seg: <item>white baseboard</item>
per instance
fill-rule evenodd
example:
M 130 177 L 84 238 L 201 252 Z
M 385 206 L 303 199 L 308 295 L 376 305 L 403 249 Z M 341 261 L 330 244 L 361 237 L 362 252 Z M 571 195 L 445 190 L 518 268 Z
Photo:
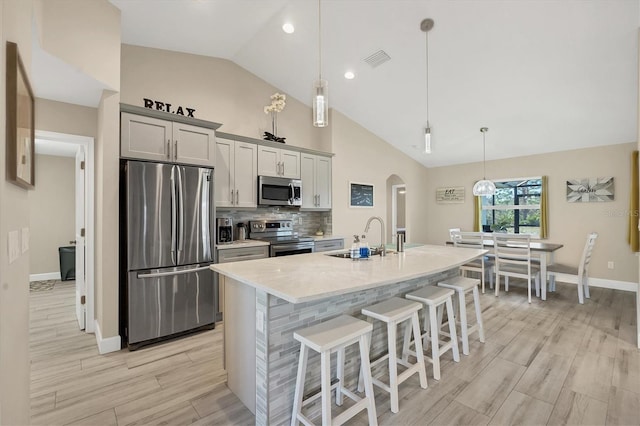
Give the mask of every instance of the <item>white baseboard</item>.
M 121 350 L 121 339 L 119 335 L 111 337 L 104 339 L 102 336 L 99 324 L 96 320 L 95 323 L 95 334 L 98 347 L 100 354 L 104 354 Z
M 595 278 L 589 277 L 589 287 L 598 287 L 619 290 L 634 292 L 637 292 L 638 287 L 638 283 L 632 282 L 613 280 L 599 278 Z
M 50 272 L 52 273 L 31 274 L 30 277 L 30 282 L 36 281 L 53 280 L 60 280 L 61 276 L 60 272 Z

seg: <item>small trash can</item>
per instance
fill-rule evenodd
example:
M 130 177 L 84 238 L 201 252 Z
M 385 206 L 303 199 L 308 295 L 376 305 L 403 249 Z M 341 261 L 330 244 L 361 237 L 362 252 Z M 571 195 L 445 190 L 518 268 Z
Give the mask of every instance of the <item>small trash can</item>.
M 60 271 L 62 281 L 75 280 L 75 246 L 67 246 L 63 247 L 59 247 Z

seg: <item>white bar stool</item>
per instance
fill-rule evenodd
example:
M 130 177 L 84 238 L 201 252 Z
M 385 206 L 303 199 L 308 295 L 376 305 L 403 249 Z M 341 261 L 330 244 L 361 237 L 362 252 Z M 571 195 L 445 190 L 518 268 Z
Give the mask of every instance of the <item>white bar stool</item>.
M 429 312 L 425 314 L 424 323 L 424 331 L 421 338 L 431 342 L 431 350 L 432 354 L 431 358 L 425 356 L 433 365 L 433 372 L 435 380 L 440 380 L 440 356 L 448 350 L 452 350 L 454 362 L 459 362 L 460 359 L 455 324 L 452 302 L 453 290 L 447 289 L 432 285 L 428 285 L 417 291 L 410 293 L 405 296 L 408 299 L 423 303 L 427 306 Z M 446 306 L 448 319 L 450 341 L 440 345 L 439 338 L 441 323 L 443 305 Z M 416 354 L 410 350 L 411 341 L 409 337 L 405 334 L 403 354 Z M 440 312 L 438 316 L 440 320 L 436 319 L 436 314 L 439 309 Z M 416 349 L 418 344 L 418 339 L 415 339 Z
M 480 280 L 459 276 L 457 276 L 438 283 L 437 286 L 453 290 L 458 294 L 458 307 L 459 315 L 455 319 L 460 322 L 463 354 L 469 355 L 469 334 L 477 331 L 479 336 L 479 340 L 484 343 L 485 341 L 478 287 Z M 465 295 L 472 291 L 476 316 L 476 324 L 470 327 L 468 326 Z
M 419 373 L 420 385 L 423 389 L 427 388 L 426 370 L 423 356 L 416 356 L 417 360 L 415 364 L 408 363 L 406 357 L 398 358 L 396 347 L 397 325 L 405 321 L 410 321 L 405 328 L 410 337 L 412 329 L 415 336 L 420 336 L 420 331 L 418 311 L 422 308 L 421 304 L 397 297 L 361 309 L 362 314 L 374 319 L 387 323 L 388 345 L 388 353 L 372 363 L 372 367 L 388 359 L 389 369 L 389 385 L 375 378 L 372 379 L 373 384 L 390 393 L 390 404 L 392 413 L 398 413 L 399 409 L 398 386 L 415 373 Z M 422 354 L 422 346 L 419 338 L 417 339 L 416 352 Z M 408 369 L 398 375 L 397 370 L 398 363 L 404 366 Z M 361 384 L 358 389 L 361 390 Z
M 293 337 L 301 343 L 299 362 L 291 422 L 292 426 L 297 425 L 300 420 L 306 425 L 312 425 L 311 419 L 302 414 L 302 408 L 321 396 L 322 406 L 322 425 L 341 425 L 364 409 L 368 410 L 368 420 L 370 425 L 377 425 L 377 419 L 369 359 L 369 343 L 368 338 L 372 331 L 372 324 L 347 315 L 342 315 L 324 322 L 295 332 Z M 365 397 L 363 398 L 344 388 L 344 370 L 345 348 L 355 343 L 359 344 L 361 360 L 361 375 L 364 380 Z M 321 355 L 321 392 L 303 400 L 308 352 L 311 348 Z M 331 391 L 336 388 L 336 402 L 338 406 L 342 405 L 342 396 L 345 395 L 353 400 L 355 404 L 334 418 L 331 415 Z M 333 386 L 331 382 L 331 352 L 337 352 L 337 381 Z

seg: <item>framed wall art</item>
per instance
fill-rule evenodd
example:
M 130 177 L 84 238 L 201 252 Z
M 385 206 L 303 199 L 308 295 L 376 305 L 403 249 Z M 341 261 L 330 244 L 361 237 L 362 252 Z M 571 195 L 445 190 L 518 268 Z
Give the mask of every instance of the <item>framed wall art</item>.
M 596 178 L 587 178 L 567 180 L 566 185 L 566 191 L 567 201 L 580 203 L 589 202 L 605 202 L 614 200 L 614 177 L 598 177 Z
M 464 203 L 465 197 L 465 187 L 443 187 L 436 189 L 436 202 L 440 204 L 460 203 Z
M 350 182 L 349 184 L 350 202 L 349 207 L 362 208 L 372 208 L 374 205 L 374 186 L 371 184 L 367 184 Z
M 34 97 L 23 62 L 20 57 L 17 44 L 7 41 L 6 52 L 7 62 L 6 79 L 6 144 L 7 180 L 23 188 L 30 189 L 35 188 L 35 136 Z

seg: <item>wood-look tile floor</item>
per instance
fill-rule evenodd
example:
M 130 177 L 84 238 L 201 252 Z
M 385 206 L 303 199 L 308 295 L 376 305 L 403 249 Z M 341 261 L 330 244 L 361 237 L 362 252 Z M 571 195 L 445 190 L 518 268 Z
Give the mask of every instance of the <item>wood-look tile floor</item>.
M 460 363 L 454 363 L 449 352 L 443 356 L 441 381 L 435 381 L 428 366 L 429 388 L 421 390 L 416 376 L 400 386 L 400 413 L 390 413 L 388 395 L 376 389 L 378 420 L 381 425 L 461 425 L 508 424 L 555 425 L 572 424 L 640 425 L 640 350 L 636 348 L 635 295 L 627 292 L 593 288 L 591 299 L 579 306 L 575 287 L 559 283 L 557 292 L 549 294 L 547 301 L 526 302 L 526 289 L 515 285 L 497 298 L 488 292 L 481 297 L 487 341 L 482 345 L 473 334 L 469 357 L 461 355 Z M 226 375 L 222 367 L 222 327 L 206 332 L 133 352 L 125 350 L 101 356 L 97 350 L 94 336 L 78 331 L 74 314 L 74 289 L 72 283 L 55 286 L 54 290 L 31 293 L 31 424 L 56 425 L 75 424 L 92 425 L 165 424 L 233 425 L 254 424 L 254 417 L 225 386 Z M 367 424 L 364 411 L 349 424 Z

